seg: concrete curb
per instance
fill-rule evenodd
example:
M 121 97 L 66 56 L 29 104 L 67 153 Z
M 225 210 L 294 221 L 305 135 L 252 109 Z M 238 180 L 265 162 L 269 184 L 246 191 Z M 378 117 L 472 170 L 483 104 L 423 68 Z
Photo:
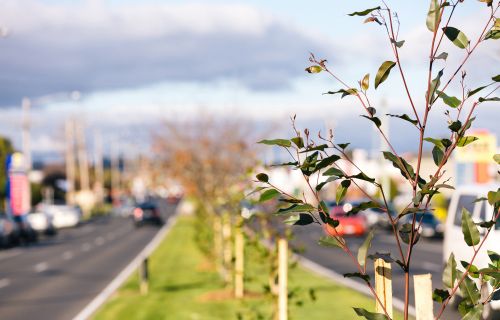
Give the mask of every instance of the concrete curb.
M 371 291 L 364 285 L 353 280 L 345 277 L 315 262 L 304 257 L 299 255 L 295 255 L 295 257 L 301 266 L 317 274 L 328 278 L 335 282 L 354 290 L 359 292 L 367 296 L 372 297 Z M 401 311 L 405 310 L 404 309 L 404 301 L 397 298 L 393 298 L 393 307 Z M 410 305 L 408 310 L 411 315 L 415 317 L 416 316 L 416 312 L 414 307 Z
M 175 214 L 169 218 L 167 222 L 158 232 L 155 236 L 141 252 L 117 275 L 96 297 L 73 318 L 73 320 L 84 320 L 89 319 L 92 314 L 97 311 L 98 308 L 103 305 L 106 301 L 128 278 L 134 271 L 136 271 L 144 259 L 150 255 L 157 247 L 172 228 L 177 220 L 178 216 L 182 213 L 178 209 Z

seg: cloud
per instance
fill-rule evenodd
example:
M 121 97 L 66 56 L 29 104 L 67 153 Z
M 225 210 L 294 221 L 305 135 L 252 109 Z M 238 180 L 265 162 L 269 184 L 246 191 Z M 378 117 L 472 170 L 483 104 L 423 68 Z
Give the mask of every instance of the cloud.
M 0 105 L 17 104 L 22 96 L 36 96 L 54 92 L 77 90 L 84 92 L 143 86 L 161 82 L 208 82 L 224 79 L 237 78 L 247 87 L 253 89 L 265 89 L 288 88 L 290 79 L 301 74 L 309 51 L 325 51 L 325 45 L 312 35 L 287 22 L 250 6 L 242 5 L 203 4 L 165 5 L 142 4 L 136 5 L 109 5 L 99 2 L 87 2 L 83 4 L 52 5 L 34 1 L 0 1 L 0 21 L 10 32 L 8 37 L 0 40 L 1 59 L 0 94 Z

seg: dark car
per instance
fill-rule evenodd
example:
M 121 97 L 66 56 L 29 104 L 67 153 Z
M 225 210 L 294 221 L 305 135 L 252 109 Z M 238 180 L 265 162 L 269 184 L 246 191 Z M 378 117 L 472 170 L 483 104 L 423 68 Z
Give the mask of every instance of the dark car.
M 161 225 L 163 224 L 163 220 L 160 215 L 158 207 L 155 203 L 151 202 L 146 202 L 137 205 L 134 207 L 132 216 L 135 227 L 139 227 L 145 224 Z
M 0 214 L 0 248 L 7 248 L 19 243 L 19 233 L 16 224 L 4 214 Z
M 416 226 L 420 224 L 420 228 L 418 229 L 420 236 L 427 238 L 442 238 L 443 236 L 444 227 L 440 220 L 436 218 L 432 212 L 425 212 L 421 213 L 416 213 Z M 413 215 L 409 214 L 399 220 L 400 225 L 408 223 L 412 223 Z

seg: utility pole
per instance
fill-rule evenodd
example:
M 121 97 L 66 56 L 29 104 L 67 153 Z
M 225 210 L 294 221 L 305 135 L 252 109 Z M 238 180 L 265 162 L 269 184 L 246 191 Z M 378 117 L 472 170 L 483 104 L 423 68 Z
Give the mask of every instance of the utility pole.
M 74 120 L 66 120 L 65 126 L 66 144 L 66 156 L 65 154 L 66 162 L 66 179 L 67 183 L 66 198 L 66 203 L 70 205 L 74 205 L 75 180 L 75 170 L 74 137 Z
M 77 135 L 78 155 L 78 159 L 80 175 L 80 189 L 86 191 L 90 189 L 89 184 L 89 180 L 88 161 L 87 154 L 83 124 L 79 123 L 77 126 Z
M 95 181 L 95 192 L 97 196 L 97 202 L 102 204 L 104 195 L 104 180 L 103 157 L 103 149 L 102 136 L 100 131 L 95 131 L 94 136 L 94 154 L 95 158 L 94 159 Z
M 25 165 L 26 174 L 28 179 L 27 198 L 27 207 L 28 213 L 31 209 L 31 190 L 29 178 L 32 167 L 31 149 L 30 142 L 31 138 L 30 133 L 30 125 L 31 127 L 30 118 L 31 100 L 26 97 L 22 99 L 22 112 L 23 116 L 22 127 L 22 146 Z
M 113 204 L 116 204 L 118 199 L 118 191 L 120 182 L 119 159 L 119 149 L 118 144 L 115 140 L 111 145 L 111 192 L 112 200 Z

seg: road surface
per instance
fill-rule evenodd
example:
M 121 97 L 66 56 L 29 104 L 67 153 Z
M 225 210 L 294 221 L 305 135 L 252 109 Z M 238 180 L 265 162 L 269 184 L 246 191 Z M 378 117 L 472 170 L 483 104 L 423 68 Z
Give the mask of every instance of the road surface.
M 294 227 L 294 232 L 296 239 L 296 244 L 304 247 L 305 251 L 302 255 L 311 260 L 340 274 L 352 272 L 356 272 L 355 266 L 350 258 L 340 250 L 336 248 L 327 248 L 317 244 L 318 239 L 324 235 L 323 230 L 316 225 L 301 226 Z M 412 256 L 411 269 L 412 274 L 432 273 L 433 288 L 441 288 L 442 271 L 444 266 L 442 256 L 442 240 L 437 240 L 421 239 L 414 248 Z M 383 253 L 390 252 L 393 259 L 399 259 L 399 252 L 395 244 L 392 234 L 384 231 L 379 231 L 372 242 L 372 246 L 369 252 L 371 254 L 376 252 Z M 398 298 L 404 302 L 404 273 L 394 262 L 392 266 L 393 274 L 393 296 Z M 356 257 L 358 249 L 364 241 L 364 237 L 360 238 L 347 238 L 348 244 L 352 251 Z M 459 313 L 448 306 L 442 318 L 449 320 L 460 319 Z M 368 266 L 368 272 L 373 275 L 373 262 L 369 259 Z M 410 291 L 410 303 L 414 305 L 413 291 Z M 435 303 L 435 314 L 438 306 Z
M 0 319 L 18 320 L 39 319 L 67 320 L 72 318 L 82 309 L 137 255 L 154 236 L 160 228 L 146 226 L 136 230 L 129 219 L 117 217 L 108 217 L 94 220 L 72 229 L 62 230 L 53 238 L 42 239 L 38 244 L 30 247 L 21 247 L 0 251 Z M 174 206 L 161 206 L 162 215 L 167 218 L 173 214 Z

